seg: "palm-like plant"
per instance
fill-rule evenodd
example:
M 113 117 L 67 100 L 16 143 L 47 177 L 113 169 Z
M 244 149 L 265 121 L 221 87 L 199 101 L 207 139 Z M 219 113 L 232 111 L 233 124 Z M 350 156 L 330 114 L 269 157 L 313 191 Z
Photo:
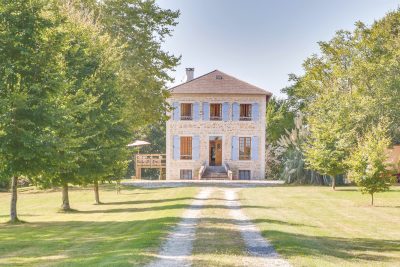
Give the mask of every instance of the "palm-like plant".
M 282 179 L 289 183 L 312 184 L 329 184 L 329 178 L 314 171 L 306 169 L 304 154 L 302 148 L 308 137 L 309 133 L 307 127 L 303 122 L 303 114 L 299 113 L 294 120 L 295 127 L 290 131 L 286 130 L 286 135 L 281 136 L 278 142 L 278 146 L 283 150 L 281 162 L 282 162 L 281 180 Z

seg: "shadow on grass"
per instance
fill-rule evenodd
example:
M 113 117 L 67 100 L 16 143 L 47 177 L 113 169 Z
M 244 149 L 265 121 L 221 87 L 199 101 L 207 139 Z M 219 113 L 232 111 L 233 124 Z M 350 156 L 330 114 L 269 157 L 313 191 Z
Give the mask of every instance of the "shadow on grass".
M 262 235 L 271 241 L 279 253 L 286 257 L 305 255 L 319 257 L 325 255 L 342 259 L 353 260 L 378 261 L 395 261 L 399 259 L 381 254 L 391 252 L 397 253 L 400 252 L 400 240 L 387 240 L 364 238 L 343 238 L 324 236 L 311 236 L 279 231 L 272 231 L 268 230 L 262 232 Z
M 295 226 L 310 227 L 315 228 L 318 226 L 315 226 L 307 224 L 293 223 L 279 220 L 265 219 L 257 219 L 255 220 L 251 220 L 252 223 L 263 223 L 278 224 L 291 226 Z M 244 222 L 240 220 L 230 219 L 218 218 L 208 217 L 210 218 L 205 218 L 201 221 L 205 221 L 211 224 L 234 224 L 239 225 Z
M 101 205 L 122 205 L 139 204 L 143 204 L 160 203 L 171 202 L 175 201 L 188 200 L 201 200 L 201 199 L 193 197 L 182 197 L 184 198 L 179 198 L 163 199 L 159 199 L 141 200 L 131 201 L 111 202 L 107 202 L 103 203 L 102 201 Z M 207 200 L 220 200 L 225 201 L 225 199 L 219 198 L 207 198 Z
M 47 264 L 71 266 L 96 266 L 100 264 L 111 266 L 142 266 L 153 259 L 153 254 L 157 253 L 161 240 L 168 232 L 181 218 L 175 217 L 166 217 L 162 218 L 121 222 L 113 221 L 82 221 L 48 222 L 31 223 L 22 225 L 15 225 L 1 224 L 0 229 L 0 266 L 14 266 L 20 264 L 27 266 Z
M 82 210 L 76 211 L 76 214 L 85 214 L 108 213 L 130 212 L 134 212 L 158 211 L 173 209 L 181 209 L 188 208 L 190 204 L 175 204 L 171 205 L 156 206 L 148 207 L 142 207 L 144 208 L 136 207 L 118 208 L 114 209 L 98 210 Z M 190 205 L 191 210 L 192 209 L 227 209 L 232 210 L 230 209 L 251 208 L 266 209 L 270 209 L 270 207 L 259 206 L 243 205 L 240 207 L 236 207 L 232 208 L 225 205 Z
M 36 214 L 31 214 L 19 213 L 18 216 L 19 217 L 29 216 L 30 217 L 41 216 Z M 0 218 L 7 218 L 11 216 L 8 214 L 4 214 L 6 215 L 0 215 Z
M 182 198 L 161 199 L 157 199 L 143 200 L 129 201 L 113 202 L 109 202 L 101 203 L 101 205 L 120 205 L 139 204 L 143 204 L 158 203 L 171 202 L 175 201 L 188 200 L 192 200 L 195 198 L 186 197 L 184 197 Z

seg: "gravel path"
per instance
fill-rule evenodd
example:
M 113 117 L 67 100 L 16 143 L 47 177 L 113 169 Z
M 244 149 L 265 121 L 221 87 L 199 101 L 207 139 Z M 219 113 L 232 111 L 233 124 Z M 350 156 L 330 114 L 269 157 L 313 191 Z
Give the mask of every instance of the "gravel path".
M 199 217 L 201 213 L 201 208 L 212 192 L 214 188 L 203 188 L 200 192 L 190 206 L 184 213 L 180 222 L 171 233 L 170 233 L 157 256 L 158 259 L 148 265 L 148 267 L 176 267 L 191 266 L 191 256 L 193 244 L 195 237 L 196 226 L 197 226 Z
M 287 267 L 291 266 L 286 260 L 282 259 L 278 253 L 274 249 L 272 245 L 262 237 L 260 230 L 255 226 L 243 212 L 240 208 L 240 204 L 237 199 L 237 195 L 235 189 L 224 189 L 225 194 L 226 204 L 230 209 L 230 216 L 235 220 L 237 227 L 240 232 L 245 243 L 247 248 L 247 251 L 250 257 L 243 258 L 243 266 L 255 266 L 259 267 L 264 266 L 274 267 L 276 266 L 283 267 Z
M 193 243 L 196 237 L 196 228 L 202 215 L 202 211 L 211 194 L 216 189 L 211 187 L 201 188 L 201 190 L 189 207 L 183 214 L 182 219 L 169 235 L 161 248 L 156 260 L 150 263 L 147 267 L 188 267 L 192 266 L 192 259 Z M 222 219 L 228 219 L 232 220 L 234 229 L 239 232 L 246 246 L 246 252 L 247 256 L 242 256 L 240 260 L 240 266 L 259 267 L 290 267 L 291 265 L 278 254 L 270 243 L 263 238 L 259 230 L 242 211 L 236 192 L 239 189 L 229 188 L 222 188 L 217 191 L 224 193 L 223 203 L 229 210 L 228 218 L 219 218 Z M 218 238 L 217 234 L 214 238 Z

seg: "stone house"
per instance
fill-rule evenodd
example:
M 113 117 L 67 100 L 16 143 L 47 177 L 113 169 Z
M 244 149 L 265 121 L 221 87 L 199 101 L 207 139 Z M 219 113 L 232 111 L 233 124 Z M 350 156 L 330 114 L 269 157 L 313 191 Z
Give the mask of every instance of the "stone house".
M 264 179 L 265 167 L 265 155 L 266 105 L 271 93 L 226 74 L 218 70 L 213 71 L 194 79 L 194 68 L 186 69 L 188 81 L 170 89 L 171 95 L 168 100 L 173 108 L 166 126 L 166 179 Z

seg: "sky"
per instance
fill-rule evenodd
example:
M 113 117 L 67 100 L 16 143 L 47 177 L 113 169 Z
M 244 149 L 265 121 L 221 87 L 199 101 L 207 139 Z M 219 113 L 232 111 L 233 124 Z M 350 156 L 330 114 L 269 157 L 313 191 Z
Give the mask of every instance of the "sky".
M 355 21 L 361 21 L 370 26 L 375 20 L 382 18 L 387 12 L 395 10 L 400 6 L 400 1 L 385 0 L 248 0 L 156 0 L 160 7 L 175 10 L 180 10 L 181 14 L 178 20 L 179 24 L 174 29 L 173 36 L 167 39 L 163 45 L 163 49 L 177 56 L 182 55 L 181 63 L 171 75 L 176 81 L 170 86 L 182 83 L 185 79 L 185 67 L 195 67 L 195 78 L 216 69 L 269 91 L 281 98 L 286 97 L 279 90 L 289 85 L 288 74 L 293 73 L 298 75 L 303 73 L 302 64 L 305 59 L 311 55 L 319 52 L 318 41 L 329 41 L 338 29 L 353 30 Z

